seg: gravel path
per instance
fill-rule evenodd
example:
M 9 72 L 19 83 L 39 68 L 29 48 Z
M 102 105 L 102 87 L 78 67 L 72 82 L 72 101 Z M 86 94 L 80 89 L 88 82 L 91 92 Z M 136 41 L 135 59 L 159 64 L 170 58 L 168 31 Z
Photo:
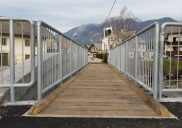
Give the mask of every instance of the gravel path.
M 168 108 L 170 112 L 172 112 L 176 117 L 177 115 L 178 119 L 129 119 L 99 118 L 43 118 L 25 117 L 21 117 L 21 115 L 27 111 L 31 106 L 22 106 L 0 107 L 0 116 L 2 116 L 2 118 L 0 121 L 0 128 L 182 128 L 182 103 L 181 103 L 175 102 L 177 103 L 161 103 Z

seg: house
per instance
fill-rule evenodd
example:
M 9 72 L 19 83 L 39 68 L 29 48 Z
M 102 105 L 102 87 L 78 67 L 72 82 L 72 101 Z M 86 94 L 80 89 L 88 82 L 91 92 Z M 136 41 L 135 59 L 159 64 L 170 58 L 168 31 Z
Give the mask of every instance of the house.
M 100 43 L 94 43 L 88 48 L 88 52 L 89 56 L 94 57 L 95 58 L 97 53 L 100 51 Z
M 149 60 L 152 60 L 153 58 L 153 52 L 154 48 L 153 50 L 154 46 L 152 45 L 154 45 L 152 40 L 153 40 L 152 38 L 151 40 L 146 42 L 146 40 L 144 39 L 142 39 L 142 37 L 137 38 L 139 39 L 138 42 L 138 58 Z M 132 51 L 135 51 L 135 43 L 132 43 L 131 46 Z
M 30 48 L 31 44 L 30 35 L 30 24 L 27 22 L 14 22 L 14 36 L 15 54 L 15 64 L 21 62 L 23 58 L 23 60 L 30 58 L 31 49 Z M 0 40 L 1 38 L 0 42 L 2 42 L 2 49 L 0 49 L 0 50 L 2 54 L 3 65 L 10 65 L 10 46 L 9 29 L 9 21 L 2 21 L 2 28 L 0 28 Z M 37 28 L 36 30 L 37 23 L 38 22 L 34 21 L 35 25 L 35 55 L 37 55 Z M 47 44 L 44 48 L 43 46 L 43 52 L 46 53 L 47 51 Z M 45 44 L 46 37 L 45 39 L 43 35 L 43 44 Z M 0 57 L 0 64 L 1 62 L 1 55 Z M 45 52 L 44 50 L 45 47 Z M 43 32 L 42 34 L 44 34 Z M 1 36 L 2 34 L 2 38 Z M 22 56 L 23 53 L 23 57 Z
M 178 49 L 179 51 L 179 56 L 182 56 L 182 31 L 181 29 L 179 34 L 179 27 L 173 27 L 171 30 L 171 27 L 169 27 L 165 30 L 165 34 L 164 49 L 164 54 L 166 55 L 170 55 L 170 52 L 172 56 L 178 56 Z M 178 43 L 179 45 L 179 50 L 178 47 Z
M 121 43 L 125 40 L 130 37 L 136 33 L 136 31 L 132 31 L 124 32 L 123 28 L 121 31 L 115 30 L 112 29 L 112 26 L 108 27 L 107 27 L 103 29 L 104 33 L 104 38 L 102 40 L 102 51 L 103 53 L 105 49 L 105 51 L 115 47 L 117 45 Z M 109 42 L 109 38 L 110 40 L 110 45 Z

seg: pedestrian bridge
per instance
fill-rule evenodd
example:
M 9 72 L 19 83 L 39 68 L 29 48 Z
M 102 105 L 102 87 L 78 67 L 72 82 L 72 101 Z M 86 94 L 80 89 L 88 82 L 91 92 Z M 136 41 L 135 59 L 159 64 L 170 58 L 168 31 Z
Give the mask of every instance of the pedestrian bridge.
M 160 114 L 156 108 L 152 108 L 144 99 L 137 94 L 136 89 L 132 89 L 125 81 L 126 81 L 115 73 L 111 67 L 106 64 L 90 64 L 87 66 L 76 75 L 68 81 L 62 85 L 50 94 L 41 100 L 32 107 L 27 115 L 45 116 L 68 117 L 106 117 L 110 118 L 112 117 L 116 118 L 127 117 L 151 117 L 170 116 L 170 115 L 166 108 L 165 108 L 156 101 L 156 102 L 152 104 L 156 107 L 161 107 Z
M 180 68 L 181 68 L 179 60 L 180 52 L 180 48 L 179 50 L 182 23 L 163 23 L 161 28 L 157 22 L 156 22 L 148 26 L 131 37 L 122 42 L 112 49 L 108 49 L 108 64 L 88 64 L 88 49 L 81 45 L 46 23 L 42 21 L 35 22 L 30 19 L 24 18 L 14 18 L 0 17 L 0 31 L 1 39 L 5 34 L 9 41 L 9 49 L 4 51 L 10 51 L 9 56 L 10 69 L 8 74 L 1 72 L 0 83 L 0 87 L 10 88 L 10 104 L 19 105 L 21 98 L 16 98 L 16 96 L 20 94 L 24 96 L 29 95 L 17 90 L 17 88 L 26 88 L 28 91 L 34 88 L 33 94 L 37 99 L 36 103 L 30 110 L 27 115 L 45 116 L 49 115 L 53 116 L 78 117 L 150 117 L 171 116 L 167 109 L 158 102 L 163 99 L 164 92 L 182 92 L 182 88 L 180 88 Z M 172 45 L 178 45 L 178 52 L 175 52 L 175 56 L 176 62 L 172 64 L 174 52 L 166 52 L 171 54 L 163 68 L 164 43 Z M 141 87 L 150 92 L 151 96 L 142 91 L 139 87 Z M 176 34 L 179 38 L 175 37 L 177 42 L 172 43 L 172 37 Z M 172 80 L 172 73 L 175 69 L 176 80 Z M 169 79 L 165 81 L 163 73 L 165 71 Z M 3 69 L 2 55 L 3 55 L 1 50 L 1 69 Z M 170 86 L 163 85 L 166 81 Z M 28 47 L 30 49 L 26 51 L 24 46 Z M 168 34 L 164 31 L 167 26 Z M 107 42 L 110 46 L 110 37 Z M 28 100 L 20 102 L 26 103 L 29 102 Z M 15 47 L 19 43 L 20 48 Z M 172 27 L 177 27 L 177 29 L 172 29 Z M 9 26 L 9 33 L 7 34 L 8 30 L 7 29 Z M 16 65 L 15 62 L 21 62 Z M 7 78 L 3 78 L 6 74 Z M 59 87 L 55 89 L 58 85 Z

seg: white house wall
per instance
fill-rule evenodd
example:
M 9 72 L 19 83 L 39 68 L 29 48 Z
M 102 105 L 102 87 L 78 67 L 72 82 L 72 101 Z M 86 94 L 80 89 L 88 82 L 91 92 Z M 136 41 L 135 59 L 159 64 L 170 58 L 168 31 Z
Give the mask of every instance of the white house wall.
M 18 63 L 22 61 L 22 37 L 15 36 L 14 40 L 15 46 L 15 63 Z M 10 65 L 10 43 L 9 36 L 2 36 L 2 38 L 6 38 L 6 44 L 7 42 L 6 46 L 2 45 L 2 50 L 0 48 L 0 50 L 3 53 L 8 53 L 8 65 Z M 30 44 L 31 42 L 30 38 L 24 38 L 23 40 L 24 56 L 24 61 L 25 59 L 25 55 L 30 55 L 31 50 L 30 47 L 31 46 L 25 46 L 25 40 L 28 39 L 30 40 Z M 35 55 L 37 55 L 37 47 L 35 47 Z M 44 53 L 44 49 L 43 47 L 43 51 Z M 1 35 L 0 37 L 1 39 Z
M 168 42 L 172 42 L 171 41 L 173 42 L 173 37 L 179 37 L 179 34 L 174 34 L 171 36 L 172 35 L 168 35 Z M 182 34 L 180 34 L 180 41 L 182 41 Z M 172 38 L 171 39 L 171 37 L 172 37 Z

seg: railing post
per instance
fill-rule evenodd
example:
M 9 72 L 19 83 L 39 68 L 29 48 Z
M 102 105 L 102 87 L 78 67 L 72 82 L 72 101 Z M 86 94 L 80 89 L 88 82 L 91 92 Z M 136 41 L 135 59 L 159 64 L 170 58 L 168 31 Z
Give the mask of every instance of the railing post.
M 120 73 L 121 71 L 121 64 L 122 66 L 121 61 L 121 45 L 119 46 L 120 52 Z
M 77 57 L 78 59 L 78 50 L 77 49 L 78 45 L 76 43 L 76 53 L 75 51 L 76 55 L 76 71 L 78 68 L 78 62 Z
M 137 79 L 137 65 L 138 51 L 138 36 L 135 36 L 135 79 Z M 136 81 L 135 84 L 137 85 Z
M 62 35 L 60 35 L 59 42 L 59 50 L 60 54 L 59 52 L 60 56 L 60 79 L 64 78 L 63 77 L 63 73 L 62 70 L 63 72 L 62 67 L 63 62 L 62 51 Z M 62 81 L 61 84 L 63 83 Z
M 10 97 L 11 103 L 15 103 L 15 91 L 14 87 L 15 79 L 15 58 L 14 60 L 15 56 L 15 51 L 14 47 L 15 49 L 14 44 L 14 22 L 11 18 L 10 21 L 10 29 L 9 27 L 10 31 L 10 80 L 11 88 L 10 86 L 11 99 Z
M 42 67 L 43 69 L 42 64 L 43 59 L 42 54 L 43 54 L 42 47 L 42 33 L 41 35 L 42 30 L 41 26 L 41 22 L 38 22 L 37 25 L 37 36 L 38 50 L 38 56 L 37 54 L 38 58 L 38 90 L 37 99 L 38 101 L 42 99 L 42 85 L 43 83 L 42 82 L 43 80 Z
M 153 79 L 154 77 L 153 90 L 153 98 L 157 100 L 158 99 L 157 95 L 158 97 L 158 56 L 159 42 L 159 25 L 160 24 L 156 23 L 155 30 L 155 49 L 154 54 L 155 58 L 154 56 L 155 61 L 154 59 L 154 64 L 153 68 L 154 72 Z
M 161 32 L 160 35 L 160 46 L 159 61 L 159 100 L 163 99 L 162 98 L 162 93 L 163 79 L 163 52 L 164 48 L 163 50 L 164 42 L 164 32 Z
M 71 55 L 72 49 L 72 41 L 70 41 L 70 73 L 72 73 L 72 53 Z M 71 76 L 72 78 L 72 75 Z

